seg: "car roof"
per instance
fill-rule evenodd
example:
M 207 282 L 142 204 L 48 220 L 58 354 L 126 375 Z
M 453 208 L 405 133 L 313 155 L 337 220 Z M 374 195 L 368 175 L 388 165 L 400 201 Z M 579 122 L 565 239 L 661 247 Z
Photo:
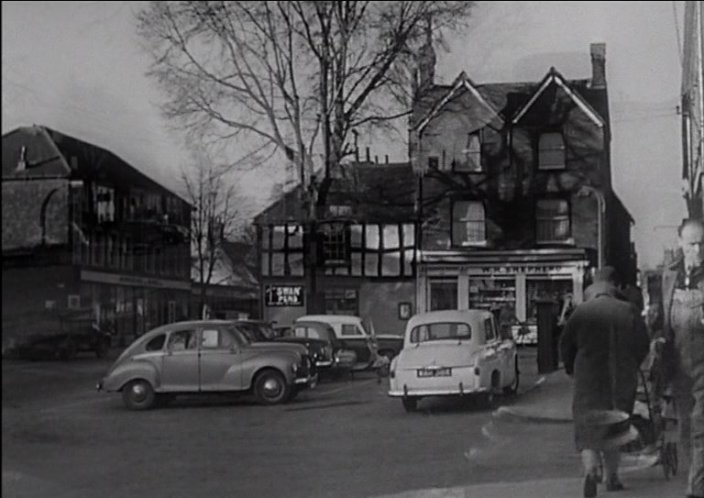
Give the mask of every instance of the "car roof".
M 421 313 L 415 315 L 407 322 L 407 330 L 422 324 L 438 322 L 473 322 L 477 320 L 481 320 L 492 317 L 492 312 L 485 310 L 444 310 Z
M 296 323 L 305 321 L 309 321 L 327 323 L 332 323 L 336 322 L 341 323 L 358 323 L 362 320 L 360 317 L 352 315 L 305 315 L 296 319 Z

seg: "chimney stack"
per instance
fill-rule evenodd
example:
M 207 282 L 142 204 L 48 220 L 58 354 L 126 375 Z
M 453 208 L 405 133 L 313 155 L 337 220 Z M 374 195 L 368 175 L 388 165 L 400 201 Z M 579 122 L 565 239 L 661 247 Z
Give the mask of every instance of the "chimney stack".
M 590 45 L 590 50 L 592 66 L 592 73 L 591 88 L 596 89 L 606 89 L 605 58 L 606 47 L 605 43 L 594 43 Z
M 366 161 L 367 163 L 371 162 L 370 155 L 370 148 L 368 147 L 366 147 Z

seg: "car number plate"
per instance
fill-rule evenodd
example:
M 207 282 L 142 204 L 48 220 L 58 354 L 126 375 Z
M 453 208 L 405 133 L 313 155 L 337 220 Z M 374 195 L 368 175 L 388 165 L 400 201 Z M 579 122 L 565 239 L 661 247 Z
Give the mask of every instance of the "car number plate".
M 417 377 L 432 377 L 451 376 L 451 368 L 436 368 L 434 369 L 417 369 Z

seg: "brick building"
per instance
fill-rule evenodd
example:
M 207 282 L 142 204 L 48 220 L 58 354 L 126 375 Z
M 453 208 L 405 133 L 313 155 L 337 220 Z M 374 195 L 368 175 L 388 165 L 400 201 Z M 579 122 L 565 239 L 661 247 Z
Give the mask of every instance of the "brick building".
M 109 151 L 42 126 L 20 127 L 2 136 L 3 348 L 34 333 L 46 333 L 57 329 L 62 313 L 70 309 L 86 310 L 95 320 L 116 333 L 118 343 L 123 343 L 153 327 L 188 315 L 191 292 L 188 234 L 192 206 Z
M 545 298 L 557 299 L 571 292 L 579 303 L 590 270 L 602 263 L 615 266 L 623 282 L 634 282 L 636 269 L 635 253 L 630 239 L 631 217 L 612 188 L 611 177 L 610 132 L 604 44 L 591 45 L 592 78 L 583 80 L 568 80 L 552 67 L 540 82 L 476 84 L 463 71 L 450 86 L 433 84 L 434 56 L 429 46 L 422 52 L 416 84 L 417 90 L 410 126 L 409 152 L 414 170 L 421 177 L 418 188 L 420 225 L 417 299 L 418 311 L 448 308 L 487 308 L 510 307 L 519 321 L 534 322 L 537 299 Z

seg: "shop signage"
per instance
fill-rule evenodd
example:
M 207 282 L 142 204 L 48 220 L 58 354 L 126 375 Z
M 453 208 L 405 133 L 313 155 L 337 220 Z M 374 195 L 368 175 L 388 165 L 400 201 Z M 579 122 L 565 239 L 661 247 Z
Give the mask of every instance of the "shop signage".
M 266 306 L 272 307 L 287 306 L 303 306 L 304 293 L 303 286 L 291 285 L 267 285 L 265 288 L 265 294 Z
M 160 288 L 190 290 L 191 288 L 190 282 L 136 276 L 132 275 L 106 273 L 86 270 L 81 270 L 81 280 L 102 283 L 141 287 Z

